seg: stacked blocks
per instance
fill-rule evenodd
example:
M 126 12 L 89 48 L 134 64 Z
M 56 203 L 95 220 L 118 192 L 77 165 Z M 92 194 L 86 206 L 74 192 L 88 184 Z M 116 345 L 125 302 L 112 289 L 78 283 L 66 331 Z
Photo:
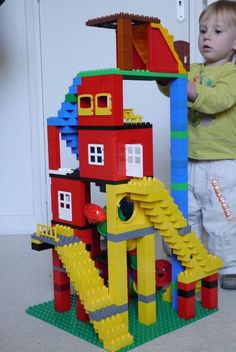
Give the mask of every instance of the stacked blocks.
M 54 126 L 58 128 L 61 135 L 61 139 L 66 141 L 66 145 L 71 148 L 72 154 L 75 154 L 77 159 L 79 158 L 78 145 L 78 125 L 77 90 L 78 85 L 80 85 L 80 77 L 76 76 L 73 81 L 72 85 L 69 89 L 69 93 L 65 96 L 65 100 L 62 104 L 57 116 L 48 118 L 47 123 L 48 127 L 50 126 Z
M 187 80 L 185 68 L 174 47 L 173 38 L 161 24 L 158 18 L 121 13 L 87 21 L 87 25 L 115 29 L 117 42 L 117 68 L 79 72 L 73 81 L 57 115 L 48 119 L 48 147 L 51 188 L 52 215 L 51 226 L 40 225 L 36 234 L 32 236 L 32 249 L 41 250 L 52 248 L 54 295 L 54 308 L 57 313 L 71 313 L 70 282 L 75 287 L 76 317 L 85 323 L 89 319 L 104 348 L 111 352 L 129 348 L 138 334 L 129 331 L 129 276 L 127 258 L 127 250 L 137 254 L 137 280 L 136 317 L 138 329 L 144 329 L 154 337 L 153 332 L 161 304 L 157 304 L 155 262 L 155 238 L 158 233 L 172 250 L 172 282 L 163 295 L 163 303 L 168 304 L 172 302 L 173 312 L 183 319 L 190 320 L 196 316 L 195 289 L 201 286 L 202 306 L 212 311 L 217 308 L 217 272 L 222 264 L 221 259 L 209 254 L 187 223 L 187 157 Z M 153 177 L 153 159 L 152 124 L 143 121 L 140 115 L 123 106 L 123 80 L 152 81 L 161 80 L 170 81 L 171 157 L 171 196 L 160 180 Z M 90 219 L 85 212 L 87 205 L 91 205 L 91 186 L 92 181 L 106 194 L 105 217 L 100 221 L 95 213 Z M 61 169 L 60 137 L 78 159 L 78 168 L 74 170 Z M 101 258 L 105 258 L 103 266 L 108 274 L 104 281 L 97 268 L 101 268 Z
M 108 293 L 108 288 L 104 286 L 103 281 L 94 265 L 94 262 L 90 259 L 89 254 L 86 250 L 84 245 L 81 241 L 80 243 L 72 244 L 61 247 L 55 247 L 74 287 L 82 302 L 99 337 L 103 342 L 105 348 L 111 351 L 115 351 L 130 344 L 133 340 L 131 335 L 129 334 L 127 322 L 122 319 L 122 315 L 113 303 L 112 296 Z

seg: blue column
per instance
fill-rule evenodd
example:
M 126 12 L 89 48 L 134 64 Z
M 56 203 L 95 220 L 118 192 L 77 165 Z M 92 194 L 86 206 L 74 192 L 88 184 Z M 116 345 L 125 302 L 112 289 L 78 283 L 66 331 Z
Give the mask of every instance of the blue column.
M 187 77 L 180 77 L 170 82 L 170 109 L 171 157 L 171 195 L 186 219 L 188 216 L 188 150 L 187 127 Z M 177 285 L 178 279 L 178 275 L 183 269 L 175 254 L 172 254 L 172 305 L 173 309 L 177 310 L 177 306 L 178 290 Z

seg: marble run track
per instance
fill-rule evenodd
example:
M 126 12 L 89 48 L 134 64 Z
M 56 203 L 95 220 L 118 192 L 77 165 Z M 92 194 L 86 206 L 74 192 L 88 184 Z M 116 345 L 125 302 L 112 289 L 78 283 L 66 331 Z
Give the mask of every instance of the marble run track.
M 187 223 L 187 97 L 186 93 L 187 75 L 186 69 L 189 61 L 188 44 L 180 41 L 175 47 L 174 39 L 162 25 L 158 18 L 121 13 L 86 21 L 86 25 L 115 29 L 117 49 L 117 68 L 79 72 L 73 81 L 57 115 L 48 119 L 48 148 L 51 183 L 52 216 L 51 225 L 38 225 L 36 234 L 32 235 L 32 249 L 41 250 L 52 248 L 54 281 L 54 311 L 62 316 L 71 310 L 70 282 L 74 286 L 77 304 L 76 308 L 77 318 L 86 323 L 87 316 L 104 348 L 111 352 L 131 348 L 140 337 L 130 327 L 127 252 L 134 250 L 137 256 L 137 290 L 135 319 L 139 325 L 138 330 L 144 326 L 154 339 L 152 327 L 161 324 L 156 322 L 158 313 L 156 287 L 155 264 L 155 240 L 158 233 L 172 250 L 172 283 L 162 296 L 162 300 L 172 304 L 173 310 L 182 320 L 190 321 L 196 317 L 195 288 L 201 289 L 201 303 L 206 315 L 218 308 L 217 273 L 222 264 L 221 259 L 210 255 Z M 142 121 L 141 115 L 134 113 L 133 109 L 123 108 L 123 82 L 125 80 L 147 81 L 160 79 L 170 81 L 171 163 L 171 196 L 161 181 L 153 177 L 153 166 L 152 125 Z M 106 195 L 106 211 L 101 212 L 101 222 L 106 215 L 106 250 L 101 249 L 99 232 L 96 227 L 97 218 L 92 216 L 89 222 L 85 211 L 91 203 L 90 184 L 94 181 Z M 60 139 L 64 140 L 78 160 L 78 170 L 61 170 Z M 105 284 L 99 272 L 98 257 L 107 254 L 108 280 Z M 127 199 L 132 205 L 129 217 L 121 216 L 121 201 Z M 40 317 L 31 306 L 27 312 Z M 177 47 L 181 49 L 178 55 Z
M 32 241 L 53 244 L 62 262 L 68 276 L 83 304 L 93 326 L 104 346 L 109 351 L 116 351 L 132 343 L 133 338 L 129 331 L 128 322 L 128 309 L 127 286 L 120 286 L 120 276 L 128 277 L 121 269 L 127 270 L 126 254 L 127 246 L 126 242 L 132 239 L 138 241 L 142 239 L 142 246 L 147 245 L 148 258 L 142 265 L 142 269 L 138 276 L 142 274 L 148 264 L 148 272 L 154 264 L 154 256 L 149 257 L 152 250 L 153 242 L 143 242 L 149 238 L 156 228 L 186 269 L 178 275 L 178 283 L 183 290 L 182 284 L 192 284 L 196 285 L 198 281 L 213 278 L 223 263 L 218 257 L 209 254 L 197 236 L 191 230 L 182 214 L 164 186 L 158 179 L 153 178 L 131 179 L 127 184 L 107 186 L 107 212 L 113 211 L 113 204 L 117 204 L 120 198 L 129 197 L 134 203 L 134 210 L 136 214 L 125 224 L 117 215 L 113 222 L 111 231 L 119 233 L 109 235 L 107 240 L 113 244 L 113 251 L 109 254 L 118 257 L 118 272 L 110 274 L 110 285 L 106 287 L 84 243 L 74 236 L 70 229 L 58 227 L 58 231 L 53 228 L 41 226 L 38 232 L 33 236 Z M 149 306 L 151 301 L 141 302 L 139 318 L 147 326 L 155 321 L 155 304 L 148 308 L 146 313 L 142 304 Z M 195 317 L 195 306 L 193 301 L 189 307 L 185 299 L 184 304 L 180 304 L 179 316 L 188 319 Z M 209 309 L 217 308 L 216 289 L 206 293 L 211 296 L 209 300 L 203 293 L 202 304 Z M 120 305 L 112 294 L 115 290 L 121 296 L 125 295 L 125 301 Z M 145 286 L 143 294 L 154 294 L 154 288 L 149 292 Z M 146 223 L 147 235 L 144 235 L 143 223 Z M 140 213 L 144 217 L 140 227 Z M 143 261 L 145 253 L 138 253 Z M 153 286 L 150 279 L 147 285 Z M 112 286 L 112 282 L 116 286 L 114 291 Z M 140 296 L 143 288 L 139 287 Z M 122 256 L 121 248 L 125 251 Z M 118 248 L 121 242 L 123 247 Z M 62 231 L 64 235 L 57 234 Z M 113 241 L 111 237 L 117 237 Z M 179 296 L 180 302 L 183 297 Z M 68 231 L 65 237 L 65 230 Z

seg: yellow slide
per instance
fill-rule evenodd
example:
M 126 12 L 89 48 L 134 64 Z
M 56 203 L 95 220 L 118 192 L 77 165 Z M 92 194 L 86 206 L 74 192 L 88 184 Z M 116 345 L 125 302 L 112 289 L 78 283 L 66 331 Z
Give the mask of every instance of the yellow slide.
M 72 283 L 84 306 L 86 311 L 90 315 L 90 320 L 101 341 L 103 342 L 104 348 L 110 351 L 116 351 L 132 343 L 134 339 L 128 330 L 128 325 L 125 323 L 121 314 L 112 313 L 116 307 L 114 307 L 112 298 L 109 294 L 108 289 L 103 283 L 103 279 L 99 275 L 98 271 L 95 266 L 83 242 L 78 242 L 56 247 L 55 248 Z M 107 315 L 108 317 L 102 317 Z
M 178 277 L 178 282 L 189 283 L 194 282 L 213 274 L 216 273 L 223 263 L 221 259 L 215 256 L 209 254 L 200 240 L 190 229 L 187 225 L 187 222 L 169 194 L 160 180 L 153 178 L 145 178 L 141 179 L 132 179 L 129 184 L 130 199 L 138 203 L 160 234 L 168 244 L 169 246 L 177 256 L 178 259 L 186 269 L 185 271 L 180 273 Z

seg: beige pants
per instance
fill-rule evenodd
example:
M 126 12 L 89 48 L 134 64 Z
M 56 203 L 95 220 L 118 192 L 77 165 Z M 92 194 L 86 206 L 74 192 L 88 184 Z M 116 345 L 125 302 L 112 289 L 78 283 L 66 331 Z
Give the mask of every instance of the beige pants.
M 205 232 L 207 236 L 209 252 L 220 257 L 224 260 L 224 265 L 220 272 L 223 274 L 236 274 L 236 160 L 204 161 L 196 161 L 190 160 L 188 174 L 189 190 L 188 194 L 189 224 L 198 236 L 202 237 Z

